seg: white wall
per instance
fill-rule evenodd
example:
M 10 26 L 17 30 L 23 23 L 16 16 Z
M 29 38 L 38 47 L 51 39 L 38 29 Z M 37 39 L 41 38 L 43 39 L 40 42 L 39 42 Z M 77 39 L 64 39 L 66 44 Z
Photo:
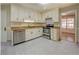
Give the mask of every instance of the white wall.
M 77 13 L 78 20 L 77 18 L 77 38 L 79 43 L 79 7 L 77 11 L 78 15 Z
M 6 41 L 10 39 L 10 35 L 9 37 L 10 33 L 9 30 L 7 30 L 8 29 L 10 25 L 10 20 L 9 22 L 10 18 L 10 12 L 9 14 L 10 10 L 9 11 L 10 7 L 11 6 L 7 5 L 3 4 L 5 5 L 1 5 L 1 39 L 2 37 L 1 42 L 8 42 Z M 4 29 L 6 26 L 6 31 Z
M 1 41 L 1 3 L 0 5 L 0 43 Z
M 0 55 L 1 53 L 1 3 L 0 5 Z

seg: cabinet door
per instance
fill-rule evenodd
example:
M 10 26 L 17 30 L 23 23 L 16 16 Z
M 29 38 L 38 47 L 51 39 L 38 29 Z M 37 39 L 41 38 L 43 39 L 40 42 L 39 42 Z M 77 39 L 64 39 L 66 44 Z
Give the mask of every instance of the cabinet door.
M 53 29 L 51 27 L 50 32 L 51 30 L 51 34 L 50 35 L 52 36 L 50 36 L 53 41 Z
M 38 17 L 36 11 L 34 14 L 34 18 L 35 22 L 38 22 Z
M 40 12 L 37 16 L 38 16 L 38 22 L 42 22 L 41 16 Z
M 22 7 L 17 8 L 20 10 L 18 10 L 19 14 L 18 12 L 19 15 L 18 16 L 19 20 L 17 21 L 22 22 L 23 22 L 24 18 L 24 11 Z
M 34 33 L 35 37 L 37 37 L 42 36 L 43 32 L 43 29 L 41 28 L 35 28 L 37 29 L 33 29 L 35 30 L 35 35 Z
M 29 33 L 30 33 L 28 29 L 25 31 L 25 39 L 26 41 L 30 39 L 30 37 Z
M 28 20 L 28 10 L 24 9 L 24 20 Z
M 34 22 L 37 22 L 36 15 L 36 13 L 33 13 L 33 16 Z
M 58 37 L 57 34 L 58 36 L 57 31 L 55 28 L 53 33 L 54 35 L 53 34 L 54 39 L 52 40 L 58 40 L 57 37 Z
M 45 23 L 45 14 L 41 14 L 41 18 L 43 23 Z
M 43 34 L 43 28 L 39 28 L 38 30 L 39 34 L 37 35 L 42 36 Z
M 18 21 L 18 10 L 17 6 L 13 5 L 11 7 L 11 21 Z
M 28 29 L 24 32 L 27 32 L 25 33 L 26 37 L 25 35 L 26 38 L 26 42 L 28 40 L 33 39 L 33 34 L 32 29 Z
M 52 29 L 51 27 L 51 39 L 54 40 L 58 40 L 58 36 L 57 29 Z

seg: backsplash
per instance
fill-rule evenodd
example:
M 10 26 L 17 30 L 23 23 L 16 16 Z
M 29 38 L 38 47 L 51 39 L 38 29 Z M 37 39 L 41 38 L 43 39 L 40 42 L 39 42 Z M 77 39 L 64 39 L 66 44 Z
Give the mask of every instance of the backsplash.
M 36 23 L 32 22 L 11 22 L 11 27 L 15 27 L 24 26 L 46 26 L 46 24 L 44 23 L 38 23 L 34 22 Z

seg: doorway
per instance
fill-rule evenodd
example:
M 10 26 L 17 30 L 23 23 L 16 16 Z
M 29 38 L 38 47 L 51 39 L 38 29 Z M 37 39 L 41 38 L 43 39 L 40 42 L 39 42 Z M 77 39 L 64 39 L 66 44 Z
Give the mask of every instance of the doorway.
M 60 38 L 63 40 L 67 40 L 71 42 L 75 42 L 75 21 L 74 23 L 75 19 L 75 12 L 73 11 L 66 11 L 68 12 L 61 13 L 60 28 Z

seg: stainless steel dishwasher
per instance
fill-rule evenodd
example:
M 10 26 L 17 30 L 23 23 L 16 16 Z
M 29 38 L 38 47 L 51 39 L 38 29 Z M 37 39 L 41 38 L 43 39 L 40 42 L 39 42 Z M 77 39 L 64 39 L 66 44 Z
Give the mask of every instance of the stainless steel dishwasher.
M 17 30 L 13 31 L 13 45 L 15 45 L 25 42 L 25 30 L 21 29 L 22 30 Z

